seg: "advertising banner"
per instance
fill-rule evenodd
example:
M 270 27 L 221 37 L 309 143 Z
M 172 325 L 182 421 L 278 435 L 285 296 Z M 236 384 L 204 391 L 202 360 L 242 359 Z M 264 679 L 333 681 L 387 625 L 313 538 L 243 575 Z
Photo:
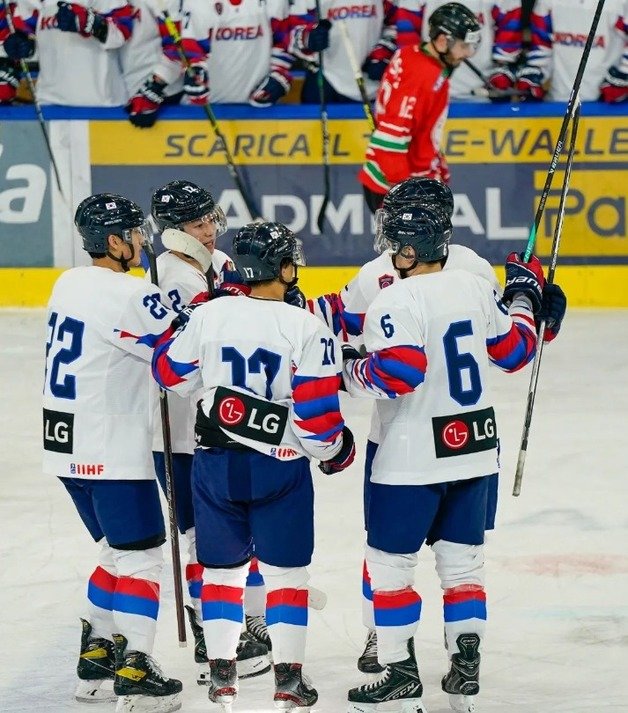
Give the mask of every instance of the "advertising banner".
M 284 222 L 303 238 L 310 265 L 359 265 L 372 258 L 372 221 L 356 178 L 369 136 L 364 119 L 337 119 L 329 121 L 332 193 L 322 236 L 315 225 L 323 195 L 321 123 L 315 119 L 221 120 L 233 157 L 263 217 Z M 455 241 L 469 246 L 495 264 L 501 263 L 507 251 L 524 247 L 563 119 L 551 116 L 513 116 L 506 118 L 464 117 L 448 119 L 443 145 L 451 169 L 456 208 L 454 217 Z M 131 197 L 148 210 L 152 190 L 175 178 L 186 178 L 208 187 L 218 198 L 228 216 L 230 227 L 237 228 L 250 218 L 225 166 L 223 147 L 206 121 L 161 120 L 151 131 L 140 131 L 121 121 L 90 121 L 90 146 L 93 191 L 115 190 Z M 628 165 L 628 122 L 625 116 L 584 116 L 581 121 L 561 246 L 561 264 L 628 264 L 626 212 Z M 558 169 L 538 236 L 537 251 L 540 256 L 549 254 L 563 175 Z

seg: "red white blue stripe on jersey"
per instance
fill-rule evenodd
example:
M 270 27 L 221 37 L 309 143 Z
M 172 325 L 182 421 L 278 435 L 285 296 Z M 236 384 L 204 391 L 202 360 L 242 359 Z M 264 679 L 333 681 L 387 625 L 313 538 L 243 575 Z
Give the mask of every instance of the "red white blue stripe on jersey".
M 198 599 L 201 597 L 203 566 L 197 563 L 186 565 L 186 580 L 190 597 L 194 599 Z
M 486 595 L 483 587 L 475 585 L 468 585 L 454 588 L 445 592 L 443 596 L 443 601 L 444 621 L 447 623 L 462 621 L 475 618 L 476 619 L 487 620 L 486 599 Z
M 266 622 L 268 626 L 279 624 L 290 624 L 303 627 L 307 626 L 308 616 L 308 593 L 307 589 L 300 589 L 286 588 L 268 592 L 267 596 L 266 617 Z
M 491 339 L 486 339 L 487 351 L 490 359 L 500 368 L 511 373 L 523 368 L 534 356 L 536 349 L 536 335 L 534 329 L 534 321 L 526 315 L 514 314 L 510 316 L 516 319 L 508 332 Z
M 108 572 L 99 566 L 93 572 L 89 580 L 87 596 L 89 601 L 94 605 L 108 611 L 112 611 L 113 596 L 119 579 L 114 575 Z
M 143 579 L 127 577 L 120 577 L 113 596 L 112 607 L 114 611 L 143 616 L 156 620 L 159 609 L 159 596 L 160 588 L 158 583 Z
M 421 31 L 423 20 L 424 6 L 420 5 L 415 11 L 404 7 L 398 8 L 396 16 L 397 38 L 397 46 L 400 48 L 409 45 L 418 44 L 421 40 Z
M 418 593 L 410 588 L 402 590 L 381 592 L 377 591 L 373 593 L 374 616 L 376 627 L 401 626 L 414 624 L 420 620 L 422 601 Z
M 371 584 L 371 580 L 366 561 L 365 559 L 363 563 L 362 585 L 362 589 L 363 597 L 369 601 L 373 602 L 373 593 Z
M 147 346 L 151 349 L 154 349 L 168 334 L 169 329 L 159 334 L 152 334 L 150 333 L 142 335 L 137 335 L 127 331 L 118 329 L 114 329 L 114 333 L 117 333 L 120 338 L 125 339 L 133 339 L 138 344 L 142 344 Z
M 301 376 L 294 376 L 292 380 L 294 411 L 296 417 L 295 424 L 306 433 L 305 438 L 327 442 L 333 442 L 341 432 L 344 426 L 344 421 L 340 412 L 338 393 L 340 382 L 340 375 L 320 378 Z
M 222 619 L 242 623 L 243 619 L 243 599 L 244 589 L 240 587 L 235 587 L 223 585 L 205 584 L 202 588 L 201 593 L 202 611 L 203 621 L 208 621 Z
M 186 376 L 194 371 L 198 369 L 198 360 L 188 363 L 175 361 L 168 356 L 167 352 L 174 339 L 170 339 L 156 346 L 153 356 L 152 363 L 152 373 L 154 378 L 161 387 L 167 389 L 186 381 Z
M 522 38 L 521 13 L 521 6 L 520 6 L 504 13 L 498 5 L 494 5 L 492 11 L 492 16 L 495 27 L 495 31 L 493 51 L 493 57 L 494 61 L 510 63 L 515 61 L 520 53 Z
M 363 359 L 355 360 L 352 369 L 352 377 L 366 390 L 371 390 L 377 393 L 383 393 L 389 398 L 413 392 L 424 380 L 427 369 L 427 358 L 422 347 L 411 345 L 392 347 L 375 352 Z
M 246 587 L 253 586 L 263 586 L 264 582 L 263 578 L 259 571 L 258 561 L 257 558 L 252 558 L 250 564 L 246 582 Z
M 313 314 L 323 320 L 335 335 L 339 336 L 346 342 L 348 335 L 357 336 L 362 335 L 365 317 L 365 313 L 355 313 L 347 310 L 340 294 L 333 293 L 321 296 L 313 300 L 307 300 L 307 309 Z

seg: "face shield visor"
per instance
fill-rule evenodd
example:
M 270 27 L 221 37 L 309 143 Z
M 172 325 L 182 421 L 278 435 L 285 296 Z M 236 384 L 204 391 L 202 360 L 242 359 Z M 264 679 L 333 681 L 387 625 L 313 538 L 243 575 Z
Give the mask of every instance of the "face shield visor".
M 132 228 L 123 230 L 121 236 L 126 243 L 130 245 L 132 244 L 132 235 L 135 230 L 140 234 L 140 243 L 143 247 L 146 244 L 152 244 L 153 240 L 153 227 L 150 219 L 144 219 L 141 224 Z
M 302 242 L 300 239 L 296 239 L 296 242 L 291 259 L 293 264 L 298 267 L 302 267 L 306 265 L 306 260 Z
M 385 237 L 384 232 L 385 226 L 390 217 L 390 214 L 388 210 L 384 208 L 380 208 L 376 210 L 374 217 L 375 223 L 375 236 L 373 245 L 376 252 L 381 254 L 391 249 L 392 245 L 391 241 Z
M 215 207 L 208 213 L 202 216 L 195 221 L 189 221 L 191 222 L 195 222 L 199 221 L 205 223 L 210 223 L 214 225 L 216 230 L 216 237 L 217 237 L 225 233 L 227 229 L 227 220 L 223 210 L 219 205 L 215 205 Z M 183 230 L 183 225 L 178 227 Z

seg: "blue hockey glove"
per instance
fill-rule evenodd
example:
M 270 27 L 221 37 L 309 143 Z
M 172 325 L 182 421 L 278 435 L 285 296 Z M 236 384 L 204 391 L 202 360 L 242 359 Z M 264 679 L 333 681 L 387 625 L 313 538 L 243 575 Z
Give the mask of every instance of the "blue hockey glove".
M 301 308 L 305 308 L 306 304 L 306 299 L 304 293 L 297 287 L 299 286 L 294 286 L 286 291 L 284 298 L 284 302 L 297 307 Z
M 57 16 L 57 26 L 59 30 L 67 32 L 75 32 L 84 37 L 88 37 L 92 36 L 102 43 L 106 42 L 108 30 L 107 20 L 102 15 L 95 13 L 92 9 L 76 3 L 62 2 L 57 3 L 58 7 Z
M 321 52 L 329 47 L 329 36 L 331 27 L 331 23 L 328 19 L 323 19 L 316 25 L 310 29 L 304 32 L 302 40 L 305 49 L 311 52 Z
M 507 256 L 505 265 L 506 275 L 506 282 L 502 299 L 505 305 L 509 306 L 517 294 L 522 293 L 531 301 L 533 313 L 537 314 L 541 308 L 543 290 L 545 283 L 542 265 L 536 256 L 532 256 L 530 262 L 526 263 L 522 260 L 523 254 L 512 252 Z
M 250 105 L 260 108 L 266 108 L 276 104 L 279 99 L 286 95 L 289 90 L 291 85 L 289 76 L 279 71 L 274 70 L 268 76 L 264 78 L 250 94 L 248 100 Z
M 328 475 L 338 473 L 350 466 L 353 462 L 356 454 L 354 438 L 352 433 L 346 425 L 342 432 L 342 446 L 339 452 L 332 458 L 328 460 L 320 462 L 318 467 L 324 473 Z
M 541 307 L 536 317 L 537 322 L 546 321 L 546 328 L 544 341 L 548 342 L 553 340 L 557 335 L 559 331 L 566 312 L 567 304 L 567 299 L 565 294 L 561 287 L 554 283 L 546 283 L 543 290 Z
M 17 29 L 5 39 L 3 47 L 8 57 L 14 60 L 19 60 L 29 58 L 35 52 L 35 41 L 24 32 Z

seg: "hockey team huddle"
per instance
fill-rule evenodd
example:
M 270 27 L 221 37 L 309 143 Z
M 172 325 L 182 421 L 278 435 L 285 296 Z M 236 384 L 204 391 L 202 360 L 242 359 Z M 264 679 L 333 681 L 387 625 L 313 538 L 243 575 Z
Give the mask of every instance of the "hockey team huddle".
M 364 4 L 351 4 L 343 0 L 132 0 L 4 0 L 0 5 L 0 105 L 14 102 L 25 60 L 38 59 L 37 99 L 39 103 L 75 106 L 125 106 L 131 122 L 140 127 L 152 127 L 163 104 L 248 103 L 256 107 L 270 107 L 289 93 L 295 68 L 305 71 L 299 102 L 316 105 L 320 100 L 317 73 L 320 58 L 324 60 L 323 86 L 327 103 L 361 102 L 352 57 L 363 75 L 369 100 L 374 100 L 380 82 L 396 51 L 429 40 L 428 18 L 446 0 L 373 0 Z M 479 75 L 463 65 L 452 78 L 452 97 L 467 97 L 488 87 L 491 99 L 508 102 L 514 95 L 525 101 L 541 101 L 547 93 L 552 101 L 566 101 L 597 0 L 537 0 L 525 19 L 521 0 L 465 0 L 462 4 L 474 13 L 481 28 L 480 46 L 474 59 Z M 583 101 L 621 102 L 628 98 L 628 0 L 606 0 L 580 95 Z
M 343 289 L 307 301 L 297 286 L 299 267 L 305 263 L 301 241 L 282 223 L 253 222 L 236 231 L 228 255 L 215 245 L 226 229 L 225 215 L 208 190 L 185 180 L 174 180 L 152 194 L 150 225 L 138 204 L 108 192 L 87 197 L 76 209 L 75 224 L 93 264 L 64 271 L 55 285 L 48 304 L 44 412 L 44 471 L 61 479 L 91 537 L 101 544 L 99 560 L 89 579 L 78 662 L 77 700 L 96 703 L 117 700 L 117 712 L 171 712 L 181 707 L 182 683 L 164 674 L 152 656 L 158 611 L 166 531 L 157 482 L 165 483 L 165 453 L 171 452 L 177 524 L 187 546 L 188 617 L 194 637 L 198 679 L 213 703 L 228 712 L 237 696 L 239 679 L 274 672 L 274 705 L 281 710 L 310 710 L 319 694 L 303 673 L 309 606 L 318 606 L 307 579 L 314 548 L 312 460 L 330 477 L 352 466 L 357 447 L 366 451 L 364 512 L 366 535 L 362 610 L 367 633 L 359 671 L 380 676 L 348 691 L 348 711 L 362 713 L 393 705 L 406 713 L 425 713 L 414 641 L 421 614 L 421 597 L 413 582 L 418 550 L 425 544 L 432 548 L 441 585 L 448 666 L 441 683 L 453 711 L 475 711 L 486 613 L 483 546 L 485 531 L 493 528 L 497 501 L 498 434 L 487 374 L 491 365 L 510 373 L 525 367 L 535 356 L 538 324 L 545 321 L 547 341 L 557 336 L 567 303 L 560 286 L 546 282 L 539 260 L 508 254 L 503 291 L 491 266 L 474 251 L 452 241 L 453 196 L 447 186 L 429 177 L 411 177 L 390 188 L 375 216 L 375 256 Z M 361 398 L 373 414 L 368 442 L 356 444 L 342 413 L 342 399 Z M 150 280 L 127 274 L 141 264 L 142 246 L 149 250 L 155 225 L 164 246 Z M 159 388 L 169 393 L 170 443 L 163 447 Z

